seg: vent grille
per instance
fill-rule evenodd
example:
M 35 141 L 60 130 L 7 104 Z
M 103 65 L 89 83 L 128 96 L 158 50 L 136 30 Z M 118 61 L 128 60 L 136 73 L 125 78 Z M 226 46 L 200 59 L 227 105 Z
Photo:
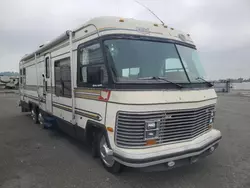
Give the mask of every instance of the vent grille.
M 215 105 L 195 109 L 168 111 L 146 112 L 128 112 L 120 111 L 117 113 L 115 141 L 118 146 L 131 148 L 135 148 L 142 147 L 146 146 L 145 133 L 145 121 L 157 121 L 159 125 L 159 136 L 156 140 L 158 145 L 159 144 L 169 143 L 183 141 L 192 139 L 208 131 L 211 117 L 215 109 Z

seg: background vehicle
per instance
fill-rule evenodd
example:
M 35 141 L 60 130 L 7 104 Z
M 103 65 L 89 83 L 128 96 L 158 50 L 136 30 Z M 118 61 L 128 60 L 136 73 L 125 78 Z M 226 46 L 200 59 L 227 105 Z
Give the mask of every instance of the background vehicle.
M 186 163 L 195 162 L 200 157 L 212 153 L 217 146 L 221 138 L 221 132 L 213 128 L 217 95 L 211 85 L 203 79 L 204 72 L 198 57 L 196 49 L 189 35 L 165 25 L 131 19 L 122 19 L 115 17 L 99 17 L 91 20 L 78 29 L 64 33 L 56 39 L 21 59 L 20 64 L 20 104 L 23 111 L 30 111 L 35 123 L 40 123 L 47 126 L 56 121 L 57 126 L 70 135 L 88 142 L 92 147 L 93 156 L 100 156 L 105 168 L 113 173 L 121 170 L 121 164 L 132 167 L 145 167 L 160 164 L 166 164 L 170 168 Z
M 7 89 L 16 89 L 18 87 L 19 83 L 19 76 L 0 76 L 0 87 Z

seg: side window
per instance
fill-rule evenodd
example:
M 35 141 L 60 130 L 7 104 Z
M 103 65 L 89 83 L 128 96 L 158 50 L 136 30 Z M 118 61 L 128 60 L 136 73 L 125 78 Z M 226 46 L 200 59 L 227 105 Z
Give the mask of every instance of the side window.
M 165 65 L 165 73 L 170 72 L 178 72 L 182 71 L 183 72 L 184 70 L 182 64 L 180 60 L 176 58 L 168 58 L 167 60 L 166 58 Z M 186 69 L 187 67 L 187 66 L 185 62 L 183 62 L 183 63 L 185 67 Z
M 49 57 L 46 57 L 45 60 L 45 74 L 46 78 L 50 78 L 50 63 L 49 59 L 50 61 Z
M 79 54 L 79 67 L 80 71 L 79 78 L 79 82 L 82 84 L 93 86 L 94 85 L 99 85 L 101 86 L 108 83 L 108 76 L 104 61 L 103 55 L 101 47 L 99 43 L 85 47 L 81 48 L 80 48 L 78 52 Z
M 164 67 L 161 72 L 161 75 L 167 78 L 168 80 L 172 80 L 176 82 L 181 82 L 186 79 L 186 76 L 185 71 L 179 58 L 169 58 L 165 60 Z M 183 62 L 184 66 L 186 70 L 187 71 L 188 71 L 187 66 L 185 62 Z
M 61 89 L 62 91 L 61 85 L 61 81 L 60 66 L 60 61 L 55 61 L 54 66 L 55 66 L 54 70 L 55 84 L 55 94 L 56 96 L 60 96 L 62 92 Z
M 122 77 L 133 78 L 133 77 L 137 78 L 140 72 L 140 67 L 136 67 L 134 68 L 126 68 L 122 69 Z
M 22 82 L 24 86 L 26 83 L 26 68 L 23 68 L 22 72 L 23 74 L 22 73 L 23 77 L 23 78 Z
M 20 85 L 22 85 L 22 69 L 20 69 L 19 72 L 20 81 Z
M 71 73 L 70 62 L 70 58 L 66 58 L 59 60 L 55 61 L 54 65 L 55 71 L 55 93 L 57 96 L 70 97 L 71 97 Z

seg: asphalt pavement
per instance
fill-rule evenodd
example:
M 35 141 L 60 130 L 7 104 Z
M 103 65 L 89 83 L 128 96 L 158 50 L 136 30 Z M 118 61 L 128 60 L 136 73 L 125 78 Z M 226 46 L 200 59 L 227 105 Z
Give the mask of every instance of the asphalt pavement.
M 216 127 L 222 132 L 223 138 L 217 150 L 209 157 L 194 164 L 166 171 L 153 170 L 146 172 L 142 169 L 125 168 L 123 173 L 116 175 L 111 174 L 106 171 L 98 159 L 93 159 L 88 148 L 81 143 L 56 130 L 45 130 L 34 124 L 27 113 L 21 113 L 18 104 L 18 97 L 14 94 L 0 94 L 0 188 L 62 188 L 66 187 L 95 188 L 99 187 L 104 188 L 112 187 L 117 188 L 139 188 L 143 187 L 150 188 L 211 188 L 246 188 L 250 187 L 250 97 L 226 95 L 219 96 L 216 115 Z

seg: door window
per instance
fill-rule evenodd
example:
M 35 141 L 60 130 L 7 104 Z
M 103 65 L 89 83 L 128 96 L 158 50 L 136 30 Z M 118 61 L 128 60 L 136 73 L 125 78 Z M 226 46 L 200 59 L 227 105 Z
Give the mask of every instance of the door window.
M 93 87 L 94 86 L 103 86 L 103 85 L 108 83 L 108 76 L 104 61 L 103 55 L 101 47 L 99 43 L 95 44 L 93 44 L 79 49 L 78 54 L 79 52 L 79 70 L 80 74 L 79 76 L 79 80 L 78 80 L 81 85 Z
M 50 61 L 49 57 L 46 57 L 45 60 L 45 72 L 46 78 L 50 78 L 50 64 L 49 61 L 50 63 L 49 59 Z
M 70 58 L 66 58 L 59 60 L 55 61 L 55 94 L 58 96 L 69 97 L 70 99 L 71 95 L 71 91 L 72 93 L 71 86 L 71 73 L 70 62 Z

